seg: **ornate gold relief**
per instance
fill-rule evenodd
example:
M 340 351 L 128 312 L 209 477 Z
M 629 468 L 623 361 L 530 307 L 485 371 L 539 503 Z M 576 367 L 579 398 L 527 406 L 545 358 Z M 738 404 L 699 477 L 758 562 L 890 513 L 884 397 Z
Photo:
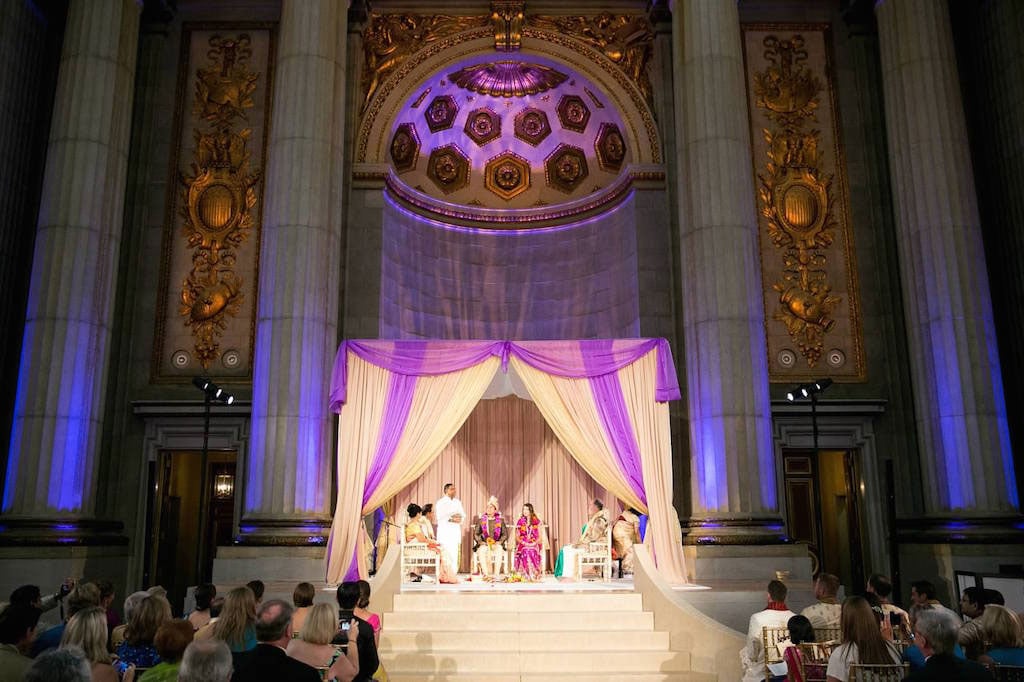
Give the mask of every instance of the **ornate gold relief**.
M 617 65 L 634 83 L 648 102 L 653 98 L 648 72 L 648 66 L 653 53 L 654 30 L 646 16 L 632 15 L 613 15 L 606 12 L 596 16 L 530 16 L 527 22 L 529 26 L 572 36 L 592 46 Z
M 859 325 L 850 251 L 837 123 L 828 77 L 825 31 L 810 26 L 806 32 L 786 32 L 784 27 L 771 26 L 762 28 L 745 27 L 752 128 L 761 140 L 755 139 L 755 166 L 767 319 L 782 324 L 777 334 L 769 321 L 769 366 L 774 380 L 824 372 L 836 376 L 863 376 Z
M 193 114 L 206 124 L 194 127 L 193 134 L 195 146 L 189 175 L 181 177 L 184 202 L 179 210 L 191 255 L 192 267 L 181 286 L 179 313 L 192 333 L 196 358 L 205 370 L 218 355 L 220 334 L 227 327 L 227 317 L 238 315 L 243 299 L 243 279 L 236 269 L 237 251 L 254 224 L 253 209 L 258 199 L 256 189 L 260 171 L 250 168 L 249 140 L 253 130 L 246 126 L 246 110 L 255 106 L 252 97 L 259 74 L 249 70 L 251 38 L 245 33 L 233 37 L 211 36 L 207 56 L 212 64 L 196 71 Z
M 365 95 L 361 111 L 364 111 L 384 80 L 414 52 L 444 37 L 467 30 L 487 26 L 490 22 L 490 17 L 484 16 L 410 15 L 389 14 L 372 14 L 363 35 L 364 59 L 362 86 Z
M 541 93 L 556 87 L 568 80 L 568 76 L 550 67 L 539 64 L 514 61 L 499 61 L 466 67 L 448 75 L 451 82 L 459 87 L 481 94 L 509 98 Z
M 496 51 L 512 51 L 519 50 L 521 46 L 525 2 L 521 0 L 498 0 L 490 2 L 492 11 L 491 20 L 494 27 Z
M 512 199 L 530 188 L 530 162 L 510 151 L 506 151 L 487 162 L 484 173 L 485 187 L 506 201 Z

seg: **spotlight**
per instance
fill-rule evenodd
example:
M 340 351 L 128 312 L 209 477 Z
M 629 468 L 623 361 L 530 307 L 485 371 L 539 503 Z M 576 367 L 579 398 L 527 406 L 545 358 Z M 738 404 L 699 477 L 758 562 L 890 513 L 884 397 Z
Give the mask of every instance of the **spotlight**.
M 825 378 L 815 381 L 813 385 L 816 392 L 822 392 L 833 384 L 833 380 L 830 378 Z
M 215 384 L 208 378 L 198 376 L 193 378 L 192 384 L 205 393 L 209 399 L 224 403 L 230 405 L 234 400 L 234 396 L 228 393 L 223 389 Z
M 801 399 L 811 398 L 824 391 L 833 384 L 832 378 L 823 378 L 815 381 L 799 385 L 786 394 L 786 399 L 790 402 L 794 402 Z

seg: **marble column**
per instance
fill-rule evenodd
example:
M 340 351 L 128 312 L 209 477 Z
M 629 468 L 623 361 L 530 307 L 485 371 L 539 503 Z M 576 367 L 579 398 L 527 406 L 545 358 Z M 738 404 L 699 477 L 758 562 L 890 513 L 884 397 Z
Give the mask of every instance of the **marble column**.
M 332 460 L 332 420 L 327 408 L 329 384 L 338 335 L 341 248 L 344 91 L 347 3 L 341 0 L 285 0 L 282 5 L 266 185 L 266 200 L 261 241 L 259 295 L 254 368 L 251 444 L 247 459 L 240 541 L 255 544 L 315 544 L 322 542 L 329 525 Z
M 39 523 L 70 535 L 95 513 L 101 421 L 106 384 L 117 264 L 121 237 L 140 6 L 133 0 L 71 0 L 69 7 L 47 152 L 2 509 L 6 526 Z
M 1017 512 L 1018 499 L 978 208 L 950 21 L 947 4 L 930 0 L 884 0 L 876 4 L 880 45 L 891 178 L 896 215 L 898 245 L 920 453 L 925 513 L 934 516 L 1004 516 Z
M 690 541 L 729 543 L 772 542 L 783 534 L 778 505 L 776 468 L 771 435 L 769 390 L 755 200 L 740 31 L 737 3 L 728 1 L 680 0 L 674 4 L 675 82 L 679 174 L 682 311 L 691 462 L 691 500 Z

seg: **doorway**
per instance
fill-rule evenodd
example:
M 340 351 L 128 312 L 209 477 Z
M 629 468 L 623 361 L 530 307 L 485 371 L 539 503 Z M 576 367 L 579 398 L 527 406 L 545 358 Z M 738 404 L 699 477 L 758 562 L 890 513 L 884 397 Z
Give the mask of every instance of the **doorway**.
M 848 593 L 862 589 L 865 580 L 861 525 L 856 482 L 860 480 L 856 450 L 819 450 L 816 457 L 813 450 L 786 450 L 783 454 L 783 464 L 789 534 L 793 540 L 806 544 L 812 558 L 814 573 L 827 572 L 838 576 Z
M 223 450 L 208 451 L 205 489 L 202 474 L 202 450 L 162 450 L 151 470 L 150 498 L 147 534 L 149 541 L 146 564 L 148 584 L 160 585 L 167 589 L 172 608 L 176 614 L 181 610 L 188 586 L 210 581 L 217 544 L 230 544 L 234 528 L 236 452 Z

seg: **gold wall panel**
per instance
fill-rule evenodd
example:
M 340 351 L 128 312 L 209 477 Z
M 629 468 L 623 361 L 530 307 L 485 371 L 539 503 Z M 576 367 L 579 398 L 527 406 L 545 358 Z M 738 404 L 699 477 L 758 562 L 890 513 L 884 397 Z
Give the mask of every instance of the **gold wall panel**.
M 228 25 L 184 25 L 176 102 L 172 170 L 169 184 L 153 368 L 154 381 L 200 374 L 243 379 L 251 377 L 258 276 L 259 236 L 263 196 L 266 138 L 269 128 L 273 56 L 273 25 L 240 23 Z
M 829 29 L 827 25 L 743 25 L 743 36 L 767 336 L 770 381 L 786 382 L 826 376 L 849 381 L 864 380 L 865 374 L 856 274 L 853 260 L 847 182 L 831 67 Z

